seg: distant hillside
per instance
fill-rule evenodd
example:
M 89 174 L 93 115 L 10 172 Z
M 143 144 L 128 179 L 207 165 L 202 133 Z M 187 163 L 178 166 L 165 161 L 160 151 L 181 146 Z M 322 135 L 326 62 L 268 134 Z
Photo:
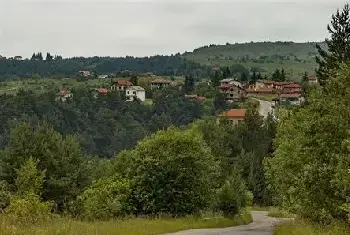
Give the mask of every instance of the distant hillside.
M 182 55 L 188 59 L 203 65 L 216 66 L 231 66 L 235 64 L 241 64 L 248 69 L 254 68 L 267 75 L 271 74 L 276 69 L 284 68 L 291 79 L 297 80 L 301 78 L 302 75 L 305 71 L 312 72 L 316 69 L 315 56 L 317 55 L 316 44 L 315 42 L 302 43 L 286 42 L 253 42 L 249 43 L 239 44 L 213 45 L 205 46 L 194 50 L 193 52 L 187 52 Z M 320 43 L 322 47 L 325 47 L 325 43 Z

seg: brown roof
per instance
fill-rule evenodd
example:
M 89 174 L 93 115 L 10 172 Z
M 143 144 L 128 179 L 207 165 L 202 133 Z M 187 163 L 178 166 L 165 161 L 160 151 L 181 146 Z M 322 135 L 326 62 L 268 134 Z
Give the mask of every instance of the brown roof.
M 282 94 L 281 93 L 280 98 L 300 98 L 301 96 L 301 94 Z
M 112 83 L 115 84 L 117 86 L 133 86 L 133 83 L 129 82 L 131 81 L 125 80 L 118 80 Z
M 195 99 L 200 102 L 205 100 L 206 98 L 201 96 L 195 95 L 185 95 L 185 98 L 194 99 Z
M 282 86 L 285 88 L 302 88 L 302 86 L 301 85 L 296 83 L 291 83 L 293 84 L 289 84 Z
M 99 88 L 95 90 L 100 94 L 106 94 L 110 92 L 108 89 L 104 88 Z
M 272 88 L 261 88 L 257 89 L 246 89 L 247 93 L 274 93 L 274 89 Z
M 221 117 L 238 118 L 244 118 L 246 114 L 246 109 L 231 109 L 217 116 Z
M 274 81 L 274 85 L 280 86 L 284 86 L 292 84 L 296 84 L 293 82 L 280 82 L 276 81 L 275 83 Z

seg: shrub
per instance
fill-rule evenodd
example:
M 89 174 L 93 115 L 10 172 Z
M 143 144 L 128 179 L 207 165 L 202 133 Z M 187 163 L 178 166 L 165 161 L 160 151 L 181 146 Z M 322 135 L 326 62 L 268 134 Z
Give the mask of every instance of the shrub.
M 131 155 L 128 174 L 131 180 L 132 186 L 132 203 L 135 205 L 135 214 L 157 214 L 162 213 L 174 215 L 182 215 L 196 213 L 209 207 L 213 200 L 215 179 L 217 170 L 217 165 L 208 147 L 203 140 L 202 136 L 199 131 L 194 128 L 184 131 L 175 128 L 171 128 L 166 131 L 161 131 L 141 141 Z
M 247 192 L 245 184 L 238 172 L 234 171 L 228 178 L 223 185 L 218 191 L 218 206 L 217 204 L 218 209 L 222 211 L 226 216 L 233 216 L 239 213 L 241 209 L 246 206 L 249 202 L 249 200 L 252 201 L 252 194 Z
M 108 219 L 126 215 L 130 210 L 128 205 L 128 201 L 130 194 L 130 187 L 129 180 L 123 179 L 116 175 L 111 177 L 101 179 L 95 182 L 79 196 L 79 200 L 82 204 L 82 213 L 85 218 L 90 219 Z
M 10 203 L 11 194 L 10 192 L 7 184 L 3 182 L 0 182 L 0 212 L 6 208 Z

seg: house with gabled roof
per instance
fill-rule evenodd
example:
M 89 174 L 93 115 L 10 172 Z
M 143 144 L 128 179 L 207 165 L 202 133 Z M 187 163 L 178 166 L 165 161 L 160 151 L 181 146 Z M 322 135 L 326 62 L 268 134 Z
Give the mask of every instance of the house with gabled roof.
M 131 82 L 127 80 L 116 80 L 118 81 L 114 81 L 111 85 L 110 89 L 113 91 L 124 91 L 128 88 L 134 85 Z
M 235 125 L 240 123 L 243 121 L 244 121 L 246 114 L 246 109 L 231 109 L 227 111 L 222 113 L 222 114 L 217 115 L 217 124 L 223 124 L 223 123 Z

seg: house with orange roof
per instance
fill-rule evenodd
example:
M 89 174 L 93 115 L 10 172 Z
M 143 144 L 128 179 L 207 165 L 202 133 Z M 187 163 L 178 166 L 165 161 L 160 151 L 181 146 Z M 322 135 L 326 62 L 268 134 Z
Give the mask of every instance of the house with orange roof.
M 60 101 L 64 102 L 68 99 L 73 97 L 73 95 L 68 89 L 64 88 L 62 89 L 57 93 L 56 94 L 56 101 Z
M 221 114 L 217 115 L 217 124 L 220 124 L 225 123 L 235 125 L 240 123 L 245 120 L 244 119 L 246 115 L 246 109 L 231 109 Z

